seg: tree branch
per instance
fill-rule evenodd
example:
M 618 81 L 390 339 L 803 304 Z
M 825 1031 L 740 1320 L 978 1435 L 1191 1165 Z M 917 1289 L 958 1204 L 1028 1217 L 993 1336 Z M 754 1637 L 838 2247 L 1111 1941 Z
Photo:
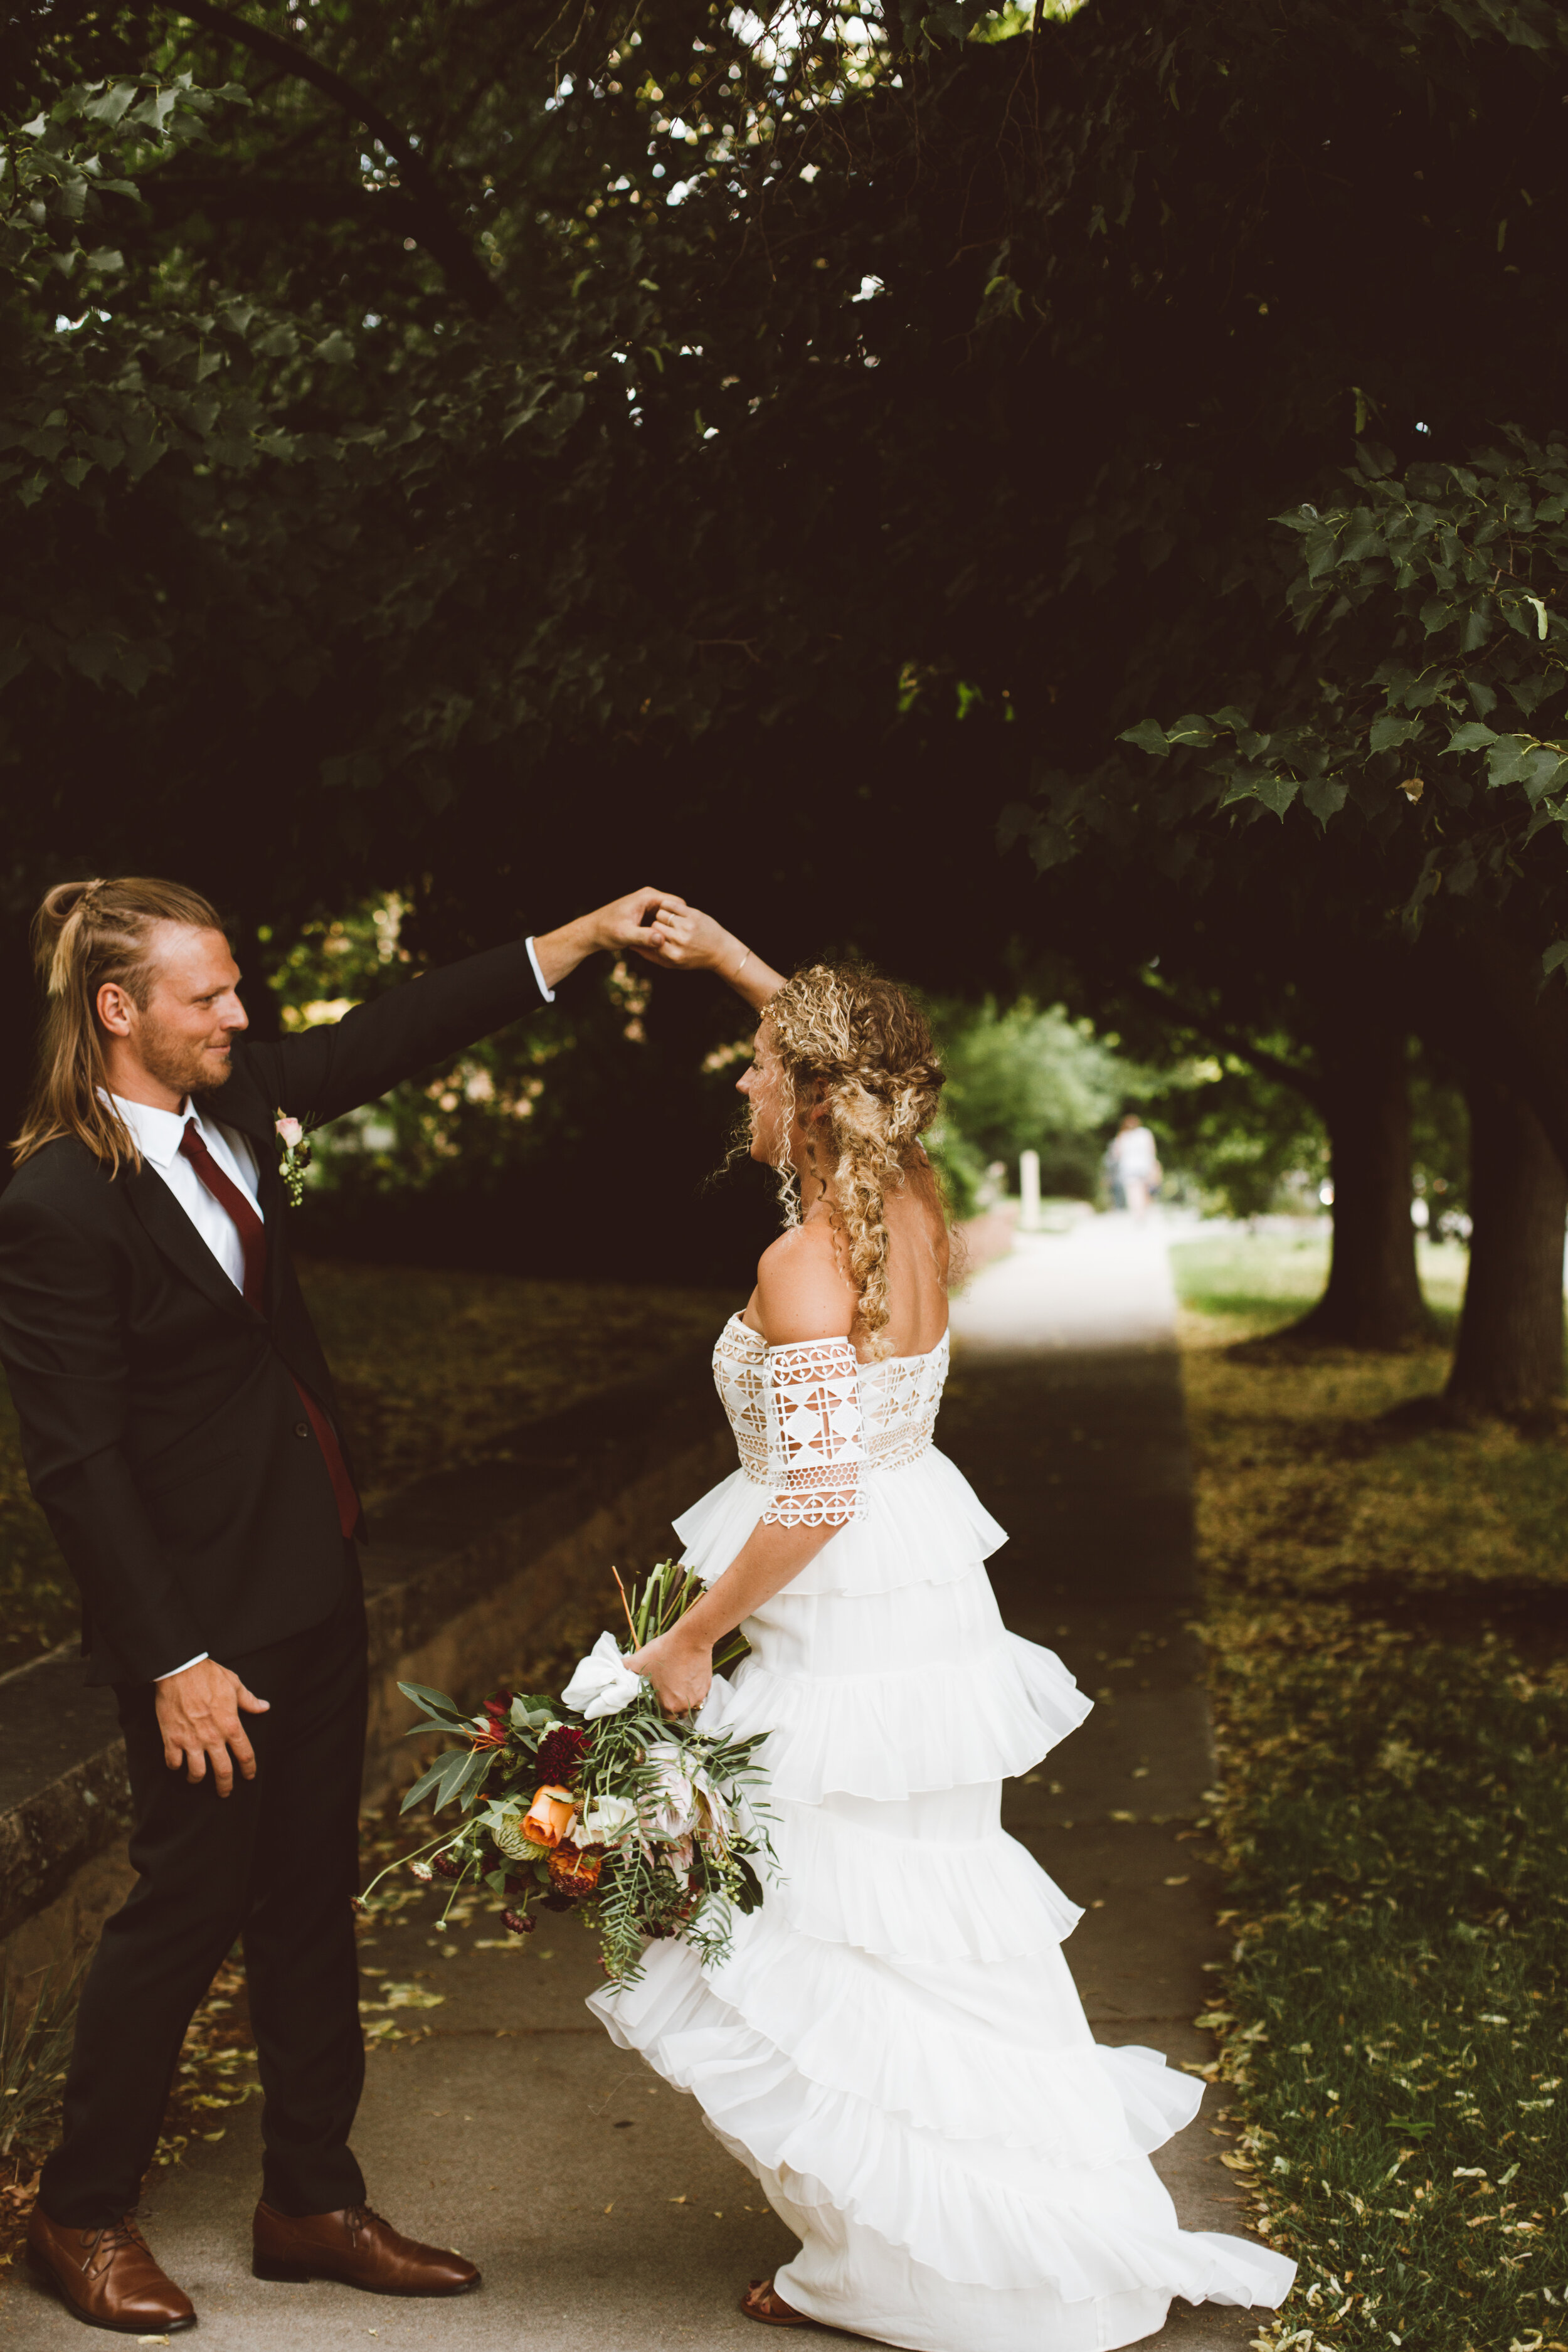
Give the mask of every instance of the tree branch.
M 1201 1039 L 1247 1062 L 1258 1071 L 1300 1094 L 1321 1114 L 1324 1105 L 1323 1087 L 1316 1075 L 1251 1043 L 1241 1034 L 1182 1004 L 1173 992 L 1139 973 L 1137 983 L 1145 995 L 1158 1002 L 1166 1013 Z
M 216 177 L 170 173 L 147 174 L 138 184 L 158 229 L 169 228 L 198 209 L 211 219 L 260 219 L 325 222 L 348 219 L 363 230 L 402 238 L 417 233 L 418 210 L 396 191 L 379 193 L 342 184 L 290 177 L 261 178 Z
M 492 278 L 469 240 L 453 219 L 431 170 L 410 138 L 348 80 L 294 44 L 207 0 L 178 0 L 177 13 L 213 32 L 226 36 L 293 77 L 306 81 L 330 98 L 383 145 L 398 164 L 402 194 L 416 219 L 418 240 L 440 265 L 454 290 L 480 316 L 493 311 L 499 296 Z

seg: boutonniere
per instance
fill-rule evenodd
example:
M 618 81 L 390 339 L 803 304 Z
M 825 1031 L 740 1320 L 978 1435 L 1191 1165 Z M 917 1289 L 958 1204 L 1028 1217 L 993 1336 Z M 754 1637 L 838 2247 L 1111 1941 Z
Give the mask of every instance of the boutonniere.
M 279 1142 L 280 1171 L 290 1204 L 297 1207 L 301 1202 L 305 1171 L 311 1164 L 312 1151 L 308 1138 L 309 1131 L 305 1122 L 279 1111 L 274 1121 Z

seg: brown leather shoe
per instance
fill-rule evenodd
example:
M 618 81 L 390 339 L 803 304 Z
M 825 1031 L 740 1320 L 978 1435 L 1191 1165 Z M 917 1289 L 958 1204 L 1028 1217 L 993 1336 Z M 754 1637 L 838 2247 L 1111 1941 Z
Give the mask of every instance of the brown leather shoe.
M 312 2278 L 328 2278 L 374 2293 L 411 2296 L 448 2296 L 471 2291 L 481 2283 L 479 2269 L 458 2254 L 406 2239 L 364 2205 L 308 2217 L 285 2217 L 262 2200 L 255 2210 L 253 2274 L 259 2279 L 298 2283 Z
M 36 2204 L 28 2221 L 27 2248 L 30 2265 L 45 2284 L 53 2289 L 79 2320 L 100 2328 L 133 2335 L 167 2335 L 195 2326 L 196 2315 L 188 2298 L 169 2280 L 152 2255 L 132 2216 L 101 2228 L 77 2230 L 57 2225 Z

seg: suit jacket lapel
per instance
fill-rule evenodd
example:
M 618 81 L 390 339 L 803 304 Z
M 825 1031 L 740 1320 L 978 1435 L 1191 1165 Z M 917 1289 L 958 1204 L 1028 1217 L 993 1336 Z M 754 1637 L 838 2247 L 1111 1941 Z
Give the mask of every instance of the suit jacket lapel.
M 267 1310 L 268 1322 L 275 1324 L 281 1294 L 286 1247 L 285 1224 L 288 1204 L 280 1175 L 262 1143 L 246 1131 L 252 1143 L 258 1165 L 257 1196 L 266 1228 L 268 1243 L 267 1276 Z
M 145 1165 L 138 1171 L 125 1171 L 121 1179 L 146 1232 L 167 1258 L 218 1308 L 252 1321 L 255 1314 L 217 1262 L 165 1182 L 154 1169 Z

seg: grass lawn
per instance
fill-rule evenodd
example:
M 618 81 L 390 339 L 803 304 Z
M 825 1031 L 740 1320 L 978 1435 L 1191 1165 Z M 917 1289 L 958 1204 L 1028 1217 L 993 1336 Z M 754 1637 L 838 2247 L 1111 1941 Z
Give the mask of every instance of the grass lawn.
M 669 1355 L 711 1339 L 738 1301 L 732 1296 L 669 1288 L 542 1281 L 511 1276 L 320 1262 L 300 1265 L 302 1286 L 339 1384 L 368 1499 L 429 1472 L 500 1452 L 512 1433 L 616 1380 L 657 1369 Z M 76 1593 L 25 1480 L 16 1419 L 8 1393 L 0 1386 L 0 1672 L 71 1637 L 77 1625 Z
M 1568 2009 L 1563 2000 L 1568 1928 L 1567 1444 L 1503 1431 L 1407 1433 L 1380 1420 L 1391 1406 L 1441 1385 L 1444 1350 L 1379 1359 L 1331 1350 L 1268 1363 L 1227 1356 L 1226 1344 L 1279 1328 L 1319 1293 L 1324 1265 L 1321 1244 L 1241 1235 L 1177 1245 L 1175 1252 L 1223 1780 L 1214 1817 L 1231 1880 L 1233 1958 L 1214 2017 L 1226 2076 L 1244 2086 L 1255 2223 L 1301 2264 L 1298 2292 L 1258 2347 L 1420 2347 L 1420 2352 L 1529 2352 L 1568 2345 Z M 1436 1313 L 1451 1325 L 1463 1276 L 1458 1252 L 1431 1250 L 1423 1269 Z

